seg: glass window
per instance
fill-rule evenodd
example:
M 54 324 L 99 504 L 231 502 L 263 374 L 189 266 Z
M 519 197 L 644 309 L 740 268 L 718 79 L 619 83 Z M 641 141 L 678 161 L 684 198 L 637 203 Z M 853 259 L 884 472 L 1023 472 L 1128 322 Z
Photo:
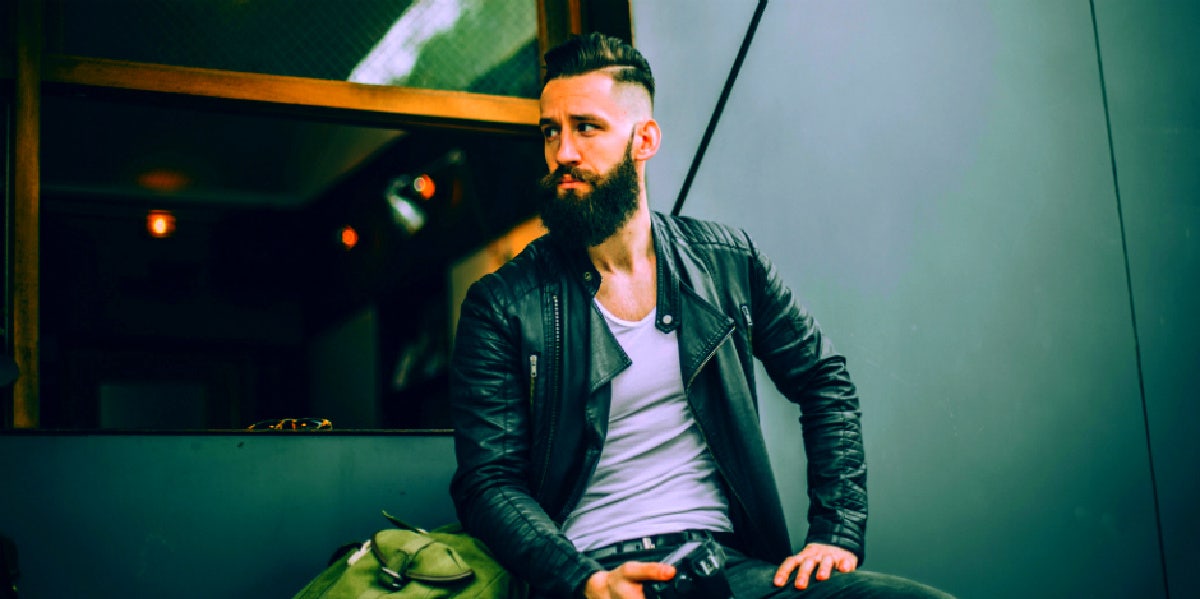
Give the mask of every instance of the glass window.
M 308 0 L 57 0 L 47 10 L 47 50 L 54 53 L 202 68 L 536 98 L 538 88 L 537 15 L 535 1 L 453 0 L 355 0 L 351 2 Z
M 499 260 L 516 253 L 515 241 L 501 247 L 494 241 L 535 214 L 537 179 L 544 169 L 538 137 L 415 128 L 395 130 L 210 106 L 155 104 L 50 93 L 43 96 L 40 315 L 40 426 L 56 429 L 241 429 L 270 420 L 283 428 L 312 430 L 304 419 L 328 419 L 333 429 L 448 429 L 448 363 L 452 321 L 468 277 L 484 274 L 478 267 L 464 272 L 456 263 L 486 245 Z

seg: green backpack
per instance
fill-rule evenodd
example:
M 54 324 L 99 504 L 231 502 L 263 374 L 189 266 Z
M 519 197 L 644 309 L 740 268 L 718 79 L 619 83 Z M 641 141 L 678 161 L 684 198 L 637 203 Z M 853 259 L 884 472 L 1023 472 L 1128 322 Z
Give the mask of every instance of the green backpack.
M 458 523 L 427 531 L 409 525 L 384 512 L 384 516 L 398 527 L 379 531 L 357 549 L 340 558 L 304 587 L 293 599 L 440 599 L 453 597 L 457 599 L 515 599 L 524 595 L 522 585 L 496 562 L 487 548 L 478 540 L 464 533 Z

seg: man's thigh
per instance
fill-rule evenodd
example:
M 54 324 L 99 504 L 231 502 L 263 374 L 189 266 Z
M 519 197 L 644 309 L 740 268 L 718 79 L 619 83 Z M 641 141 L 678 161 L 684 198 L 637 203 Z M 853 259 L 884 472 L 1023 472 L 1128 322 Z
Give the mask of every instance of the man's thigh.
M 807 589 L 802 591 L 794 587 L 794 577 L 783 587 L 776 587 L 773 581 L 778 565 L 747 557 L 734 549 L 724 547 L 727 556 L 726 574 L 735 599 L 872 599 L 876 598 L 899 599 L 954 599 L 952 596 L 931 587 L 900 577 L 868 571 L 859 570 L 849 573 L 835 572 L 829 580 L 821 581 L 811 578 Z M 599 560 L 605 568 L 612 569 L 627 561 L 659 561 L 669 553 L 671 548 L 660 549 L 614 556 Z
M 817 581 L 814 574 L 806 590 L 799 590 L 794 587 L 794 577 L 783 587 L 774 586 L 774 578 L 778 565 L 746 557 L 734 550 L 727 550 L 728 558 L 726 572 L 735 599 L 758 599 L 762 598 L 783 599 L 870 599 L 875 598 L 950 599 L 951 596 L 931 587 L 900 577 L 868 571 L 858 570 L 848 573 L 835 572 L 829 580 Z

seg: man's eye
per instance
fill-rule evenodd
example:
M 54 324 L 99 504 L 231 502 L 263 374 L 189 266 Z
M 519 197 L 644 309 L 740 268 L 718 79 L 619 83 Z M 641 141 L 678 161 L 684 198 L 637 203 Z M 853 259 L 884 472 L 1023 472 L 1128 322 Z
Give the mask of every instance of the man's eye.
M 580 133 L 592 133 L 597 131 L 600 129 L 595 124 L 589 123 L 580 123 L 575 129 Z
M 543 139 L 549 140 L 557 137 L 559 132 L 558 128 L 554 127 L 546 127 L 542 128 Z

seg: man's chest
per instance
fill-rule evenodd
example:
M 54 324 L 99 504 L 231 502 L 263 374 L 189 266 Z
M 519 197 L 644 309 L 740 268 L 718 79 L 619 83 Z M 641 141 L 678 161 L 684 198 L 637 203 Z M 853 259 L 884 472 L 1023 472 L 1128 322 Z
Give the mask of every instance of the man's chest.
M 596 300 L 615 316 L 623 320 L 636 321 L 641 320 L 655 307 L 656 297 L 656 282 L 653 271 L 646 273 L 617 273 L 605 275 L 596 295 Z

